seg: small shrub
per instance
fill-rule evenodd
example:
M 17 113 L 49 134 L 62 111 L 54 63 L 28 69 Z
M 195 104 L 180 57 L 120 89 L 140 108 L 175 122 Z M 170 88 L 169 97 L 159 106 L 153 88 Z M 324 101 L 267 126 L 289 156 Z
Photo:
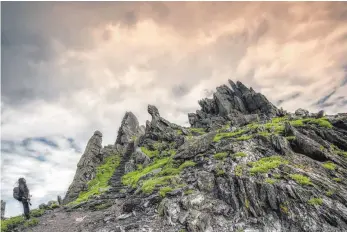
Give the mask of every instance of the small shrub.
M 226 152 L 221 152 L 214 155 L 215 160 L 216 159 L 221 160 L 225 159 L 228 155 L 228 153 Z
M 13 217 L 3 220 L 1 220 L 1 230 L 2 232 L 6 232 L 13 231 L 13 229 L 20 225 L 25 221 L 24 217 L 20 216 L 15 216 L 17 217 Z
M 40 217 L 45 213 L 45 209 L 35 209 L 30 211 L 30 215 L 33 217 Z
M 32 227 L 36 225 L 38 225 L 39 221 L 37 218 L 32 218 L 34 219 L 31 219 L 25 222 L 24 225 L 26 227 Z
M 283 213 L 288 214 L 289 211 L 287 206 L 284 204 L 280 204 L 280 209 Z
M 291 174 L 290 177 L 291 178 L 296 182 L 299 184 L 304 185 L 313 185 L 309 177 L 304 176 L 300 174 Z
M 335 170 L 336 169 L 336 165 L 334 163 L 330 162 L 327 162 L 322 165 L 322 166 L 327 169 L 331 170 Z
M 263 173 L 267 173 L 272 169 L 274 169 L 278 167 L 282 164 L 287 164 L 288 162 L 288 161 L 279 156 L 272 156 L 268 157 L 262 158 L 255 162 L 251 162 L 250 164 L 252 167 L 250 170 L 251 174 Z
M 242 176 L 243 172 L 243 167 L 241 165 L 237 165 L 235 168 L 235 175 L 238 176 Z
M 165 187 L 164 187 L 160 189 L 159 193 L 161 197 L 165 197 L 166 195 L 166 193 L 173 191 L 173 188 L 168 186 L 167 186 Z
M 313 205 L 322 205 L 323 201 L 321 198 L 311 198 L 308 202 L 308 204 Z

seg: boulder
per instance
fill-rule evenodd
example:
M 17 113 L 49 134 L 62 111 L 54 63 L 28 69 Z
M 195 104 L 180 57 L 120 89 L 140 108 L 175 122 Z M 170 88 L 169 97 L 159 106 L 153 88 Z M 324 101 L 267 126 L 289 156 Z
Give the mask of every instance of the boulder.
M 125 115 L 122 120 L 121 126 L 120 126 L 115 144 L 119 144 L 123 146 L 126 146 L 130 141 L 134 141 L 138 137 L 144 134 L 144 128 L 140 126 L 138 120 L 135 115 L 131 112 L 126 112 Z
M 304 109 L 300 108 L 295 111 L 295 115 L 301 117 L 305 117 L 309 116 L 309 111 L 308 111 Z

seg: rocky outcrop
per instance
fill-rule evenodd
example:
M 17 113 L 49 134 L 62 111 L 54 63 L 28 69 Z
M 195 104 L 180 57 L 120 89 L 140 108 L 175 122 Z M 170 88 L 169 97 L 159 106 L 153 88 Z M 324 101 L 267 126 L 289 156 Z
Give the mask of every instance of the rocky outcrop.
M 152 117 L 152 121 L 147 121 L 145 133 L 134 141 L 128 139 L 139 131 L 134 116 L 127 115 L 123 121 L 135 121 L 130 127 L 126 122 L 122 124 L 116 144 L 104 147 L 100 152 L 103 157 L 118 151 L 122 156 L 121 161 L 108 183 L 111 187 L 100 195 L 92 196 L 86 201 L 74 206 L 66 206 L 54 215 L 68 210 L 69 216 L 60 217 L 67 221 L 75 213 L 84 213 L 66 227 L 59 227 L 60 231 L 106 232 L 117 231 L 175 232 L 179 231 L 198 232 L 263 231 L 283 232 L 300 231 L 306 232 L 327 231 L 336 232 L 347 231 L 347 145 L 346 114 L 330 115 L 325 116 L 324 112 L 313 114 L 303 109 L 291 114 L 282 109 L 278 110 L 261 95 L 246 87 L 241 82 L 234 83 L 230 81 L 231 88 L 224 86 L 218 87 L 213 99 L 206 99 L 199 102 L 202 109 L 188 116 L 193 128 L 184 128 L 169 122 L 160 116 L 158 109 L 152 105 L 148 105 L 148 112 Z M 33 229 L 37 231 L 47 231 L 48 224 L 55 220 L 48 219 Z
M 3 220 L 5 215 L 6 203 L 5 201 L 1 200 L 1 219 Z
M 66 204 L 76 199 L 81 191 L 87 190 L 87 182 L 91 180 L 95 177 L 96 172 L 96 168 L 103 162 L 103 158 L 100 152 L 102 147 L 102 133 L 99 131 L 95 131 L 93 136 L 89 140 L 86 148 L 78 164 L 77 165 L 77 169 L 73 180 L 64 198 L 63 203 Z
M 125 146 L 131 141 L 133 141 L 138 137 L 144 134 L 144 127 L 139 125 L 138 119 L 136 117 L 132 112 L 126 112 L 125 116 L 123 117 L 121 125 L 118 131 L 118 135 L 115 144 L 119 144 L 120 145 Z
M 177 136 L 177 132 L 174 130 L 179 130 L 182 128 L 181 127 L 173 123 L 171 123 L 162 117 L 160 116 L 159 111 L 154 105 L 148 105 L 148 113 L 152 116 L 152 120 L 146 122 L 146 137 L 155 140 L 157 140 L 174 141 Z
M 248 89 L 245 85 L 238 81 L 236 84 L 230 80 L 229 81 L 231 88 L 225 85 L 218 87 L 216 92 L 213 96 L 213 99 L 204 99 L 199 101 L 199 105 L 201 106 L 201 110 L 195 111 L 197 112 L 188 114 L 189 121 L 192 127 L 208 127 L 212 128 L 216 125 L 225 123 L 225 121 L 229 120 L 241 114 L 247 115 L 248 114 L 257 114 L 270 117 L 285 113 L 283 111 L 279 111 L 273 104 L 269 102 L 265 96 L 260 93 L 256 93 L 252 88 Z

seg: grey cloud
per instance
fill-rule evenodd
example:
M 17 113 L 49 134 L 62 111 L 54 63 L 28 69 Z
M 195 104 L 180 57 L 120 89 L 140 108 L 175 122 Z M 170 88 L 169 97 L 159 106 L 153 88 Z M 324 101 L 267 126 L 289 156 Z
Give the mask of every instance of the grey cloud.
M 327 95 L 323 97 L 319 100 L 317 101 L 319 102 L 315 103 L 316 105 L 321 106 L 325 105 L 326 101 L 327 101 L 336 93 L 336 89 L 334 90 L 330 93 Z
M 283 99 L 281 99 L 275 104 L 278 106 L 279 106 L 285 102 L 291 100 L 293 100 L 297 98 L 303 94 L 301 93 L 294 93 L 288 96 Z

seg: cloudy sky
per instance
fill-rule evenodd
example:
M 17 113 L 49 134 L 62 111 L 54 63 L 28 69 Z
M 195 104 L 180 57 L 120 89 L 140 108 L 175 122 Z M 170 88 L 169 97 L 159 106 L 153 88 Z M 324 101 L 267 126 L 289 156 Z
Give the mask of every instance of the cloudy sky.
M 264 94 L 277 106 L 292 111 L 300 107 L 315 111 L 323 109 L 332 114 L 347 111 L 347 4 L 343 2 L 326 3 L 322 2 L 298 3 L 218 2 L 151 3 L 103 2 L 1 2 L 1 197 L 8 202 L 6 216 L 18 215 L 22 210 L 18 202 L 12 200 L 12 189 L 19 176 L 25 176 L 33 196 L 33 207 L 53 199 L 59 194 L 63 196 L 73 178 L 77 163 L 89 139 L 95 130 L 103 132 L 103 145 L 114 143 L 121 120 L 126 111 L 132 111 L 143 125 L 149 117 L 146 110 L 147 104 L 157 105 L 162 116 L 175 123 L 187 125 L 187 113 L 198 109 L 197 101 L 204 97 L 210 97 L 213 90 L 221 84 L 227 83 L 227 79 L 238 80 Z

